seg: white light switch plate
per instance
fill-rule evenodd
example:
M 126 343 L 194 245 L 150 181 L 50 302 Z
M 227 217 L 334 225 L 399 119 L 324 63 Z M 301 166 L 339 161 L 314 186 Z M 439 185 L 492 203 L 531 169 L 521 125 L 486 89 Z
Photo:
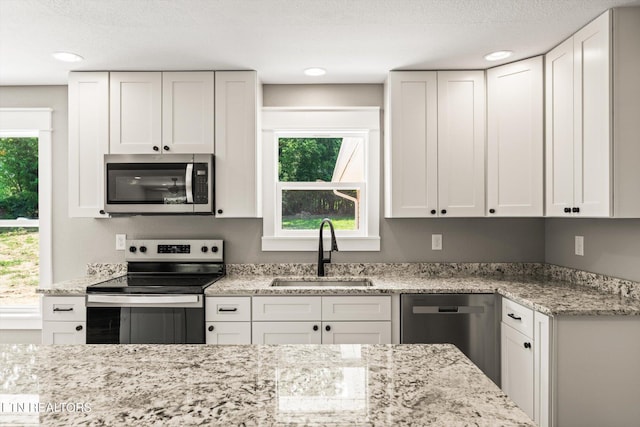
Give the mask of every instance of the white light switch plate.
M 442 234 L 432 234 L 432 250 L 442 250 Z
M 575 236 L 575 255 L 582 256 L 584 256 L 584 237 L 582 236 Z
M 126 244 L 126 234 L 116 234 L 116 242 L 115 249 L 118 250 L 125 250 Z

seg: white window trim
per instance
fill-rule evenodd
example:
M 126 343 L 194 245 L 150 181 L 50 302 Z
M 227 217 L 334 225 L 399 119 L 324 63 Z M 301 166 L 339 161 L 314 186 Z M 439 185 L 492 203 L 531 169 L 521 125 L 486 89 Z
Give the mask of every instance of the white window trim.
M 52 108 L 0 108 L 0 136 L 38 136 L 39 198 L 39 262 L 40 288 L 50 288 L 52 283 L 52 123 Z M 34 306 L 8 306 L 0 307 L 0 329 L 41 329 L 41 303 Z
M 363 226 L 363 235 L 357 236 L 341 235 L 337 236 L 339 251 L 380 251 L 379 225 L 380 191 L 380 107 L 340 107 L 334 108 L 312 107 L 266 107 L 262 109 L 263 189 L 263 228 L 262 251 L 318 251 L 318 238 L 315 232 L 306 236 L 280 235 L 276 229 L 277 213 L 276 204 L 278 195 L 277 172 L 277 134 L 295 134 L 334 135 L 354 133 L 366 136 L 367 143 L 366 152 L 366 199 L 363 208 L 366 212 L 366 220 Z M 327 246 L 329 233 L 325 232 L 325 237 Z

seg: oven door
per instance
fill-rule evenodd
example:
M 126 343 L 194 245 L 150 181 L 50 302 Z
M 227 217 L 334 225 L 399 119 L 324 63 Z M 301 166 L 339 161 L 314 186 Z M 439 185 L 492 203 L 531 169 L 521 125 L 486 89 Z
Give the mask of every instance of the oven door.
M 208 155 L 105 155 L 105 212 L 126 214 L 139 213 L 158 214 L 203 213 L 212 214 L 213 201 L 212 164 L 212 156 Z
M 89 294 L 87 298 L 87 329 L 86 340 L 87 344 L 205 344 L 205 339 L 204 307 L 202 295 L 127 295 Z

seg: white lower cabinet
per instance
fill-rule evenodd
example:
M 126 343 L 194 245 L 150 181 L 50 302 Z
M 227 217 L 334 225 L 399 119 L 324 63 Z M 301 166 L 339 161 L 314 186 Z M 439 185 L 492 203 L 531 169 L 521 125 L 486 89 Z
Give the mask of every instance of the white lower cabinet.
M 314 322 L 294 321 L 280 321 L 278 322 L 253 322 L 252 327 L 252 344 L 321 344 L 322 340 L 322 335 L 320 331 L 321 321 Z
M 391 343 L 391 296 L 258 296 L 253 298 L 252 311 L 252 344 L 380 344 Z
M 551 332 L 549 317 L 507 299 L 502 300 L 501 347 L 501 383 L 502 389 L 515 403 L 541 427 L 551 426 L 550 411 L 550 386 L 551 382 L 550 371 Z
M 251 322 L 206 322 L 206 344 L 251 344 Z
M 42 344 L 86 344 L 86 316 L 85 297 L 51 296 L 45 296 L 43 299 L 43 317 L 42 340 Z
M 205 304 L 205 330 L 206 344 L 251 344 L 252 340 L 251 333 L 251 297 L 240 297 L 225 296 L 221 297 L 207 297 Z
M 533 342 L 532 338 L 527 336 L 502 322 L 501 329 L 501 377 L 502 389 L 529 417 L 534 418 L 534 359 Z
M 86 344 L 86 321 L 71 322 L 43 321 L 42 338 L 42 344 L 56 344 L 60 345 L 71 344 Z
M 391 343 L 391 322 L 387 321 L 378 322 L 365 321 L 361 322 L 323 322 L 322 327 L 322 344 L 384 344 Z

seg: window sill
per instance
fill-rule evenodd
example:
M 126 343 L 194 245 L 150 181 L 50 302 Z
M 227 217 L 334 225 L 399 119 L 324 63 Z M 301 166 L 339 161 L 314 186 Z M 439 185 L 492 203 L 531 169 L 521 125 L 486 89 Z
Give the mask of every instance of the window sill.
M 262 251 L 318 251 L 318 237 L 271 237 L 262 237 Z M 337 240 L 339 251 L 345 252 L 354 251 L 380 251 L 380 236 L 374 237 L 338 237 Z M 330 248 L 330 240 L 324 239 L 324 248 Z
M 38 306 L 15 306 L 11 307 L 4 307 L 0 308 L 0 330 L 37 330 L 42 329 L 42 316 Z

